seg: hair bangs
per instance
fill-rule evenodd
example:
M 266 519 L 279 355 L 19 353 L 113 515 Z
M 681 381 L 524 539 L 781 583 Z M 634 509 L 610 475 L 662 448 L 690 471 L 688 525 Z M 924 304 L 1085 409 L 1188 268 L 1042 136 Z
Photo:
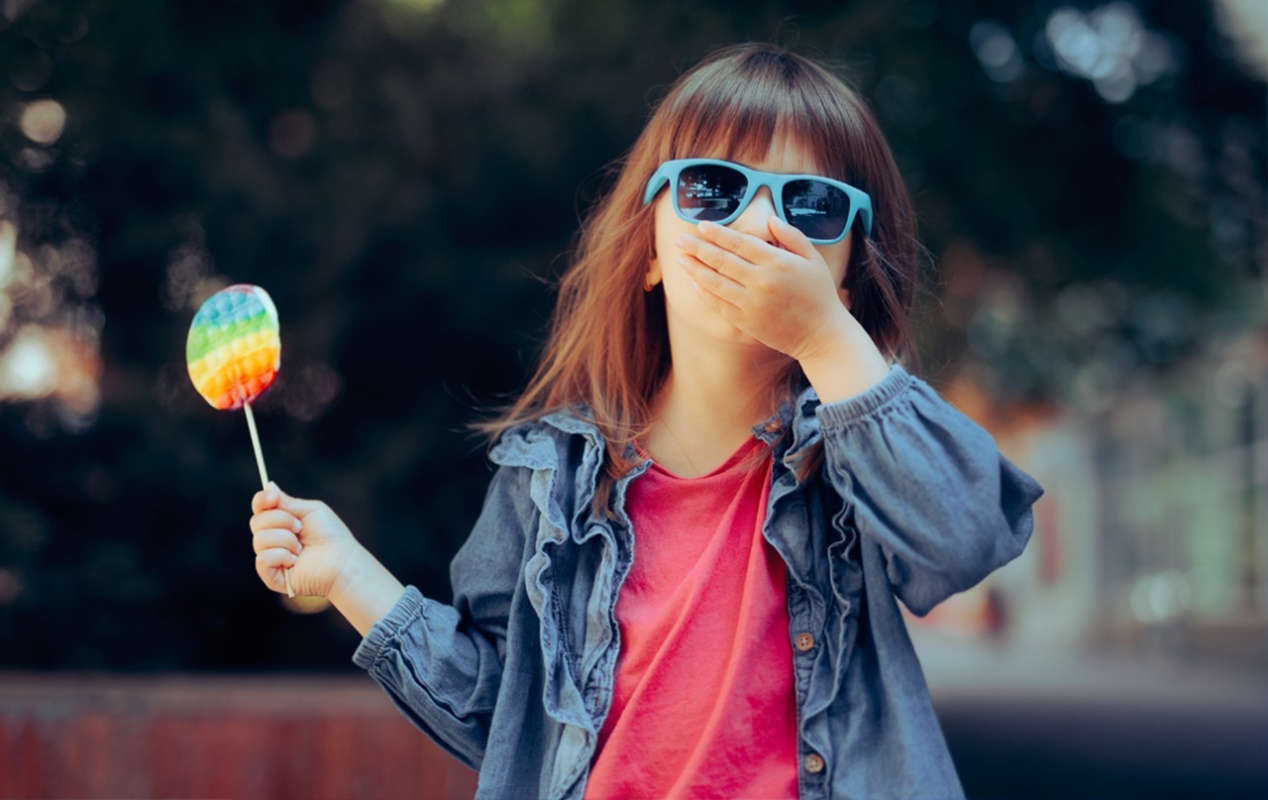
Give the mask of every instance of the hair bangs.
M 766 158 L 772 142 L 781 137 L 790 138 L 798 147 L 813 157 L 821 174 L 851 183 L 853 155 L 850 144 L 857 127 L 852 124 L 847 98 L 843 97 L 834 77 L 782 53 L 753 52 L 733 64 L 724 59 L 701 67 L 685 82 L 669 106 L 660 110 L 671 122 L 669 135 L 662 140 L 661 161 L 689 157 L 713 157 L 736 161 L 760 162 Z

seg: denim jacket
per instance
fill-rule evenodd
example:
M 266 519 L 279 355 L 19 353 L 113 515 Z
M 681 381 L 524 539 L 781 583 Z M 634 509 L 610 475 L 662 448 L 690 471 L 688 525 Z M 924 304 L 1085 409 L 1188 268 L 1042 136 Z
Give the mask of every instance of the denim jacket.
M 962 798 L 962 791 L 895 598 L 919 616 L 1021 553 L 1033 529 L 1032 505 L 1044 490 L 999 453 L 991 436 L 947 403 L 928 385 L 896 365 L 880 383 L 857 397 L 822 405 L 810 388 L 777 414 L 789 437 L 755 426 L 754 435 L 776 444 L 764 536 L 786 563 L 790 642 L 808 632 L 813 646 L 793 651 L 798 712 L 799 790 L 802 798 Z M 618 594 L 632 562 L 635 535 L 624 508 L 627 489 L 650 465 L 646 461 L 616 482 L 612 519 L 590 509 L 605 450 L 601 434 L 576 414 L 557 413 L 506 432 L 490 455 L 498 466 L 473 533 L 452 561 L 453 605 L 427 599 L 413 586 L 361 642 L 352 660 L 373 675 L 408 719 L 479 774 L 477 798 L 582 798 L 600 730 L 610 707 L 620 643 L 615 611 Z M 818 441 L 823 441 L 824 465 L 804 482 L 790 466 L 801 450 Z

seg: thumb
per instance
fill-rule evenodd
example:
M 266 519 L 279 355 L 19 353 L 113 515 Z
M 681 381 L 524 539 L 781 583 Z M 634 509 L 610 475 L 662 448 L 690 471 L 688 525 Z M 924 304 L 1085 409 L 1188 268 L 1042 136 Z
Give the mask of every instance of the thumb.
M 277 492 L 279 496 L 279 507 L 301 518 L 323 507 L 323 503 L 319 501 L 299 498 L 289 495 L 274 482 L 270 482 L 270 488 Z
M 817 252 L 812 244 L 802 231 L 778 218 L 773 216 L 769 219 L 769 226 L 778 243 L 786 249 L 795 254 L 804 258 L 813 258 Z

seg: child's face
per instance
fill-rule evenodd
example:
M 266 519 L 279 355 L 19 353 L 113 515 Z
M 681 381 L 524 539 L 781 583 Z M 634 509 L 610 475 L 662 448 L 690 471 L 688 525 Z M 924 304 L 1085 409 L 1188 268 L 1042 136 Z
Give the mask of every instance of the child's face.
M 654 214 L 656 256 L 650 267 L 650 279 L 663 282 L 671 340 L 689 330 L 731 343 L 757 344 L 706 306 L 691 285 L 691 279 L 678 261 L 682 251 L 676 242 L 681 235 L 696 235 L 696 224 L 681 219 L 673 209 L 670 191 L 661 192 L 655 203 Z M 776 136 L 763 160 L 758 162 L 742 161 L 738 162 L 754 169 L 776 173 L 821 174 L 821 170 L 813 158 L 788 137 Z M 730 229 L 778 246 L 770 228 L 770 219 L 778 217 L 769 188 L 763 187 L 739 217 L 728 225 Z M 852 233 L 836 244 L 813 245 L 822 257 L 836 287 L 843 285 L 852 243 Z M 700 157 L 723 157 L 717 154 L 701 153 Z

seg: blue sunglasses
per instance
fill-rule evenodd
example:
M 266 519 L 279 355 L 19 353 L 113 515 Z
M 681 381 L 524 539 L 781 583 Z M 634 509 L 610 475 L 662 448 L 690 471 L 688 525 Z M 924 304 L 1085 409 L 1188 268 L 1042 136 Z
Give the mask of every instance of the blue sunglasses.
M 817 175 L 793 175 L 764 172 L 723 160 L 697 158 L 669 160 L 660 165 L 647 184 L 643 205 L 650 203 L 667 183 L 672 187 L 673 209 L 679 217 L 688 222 L 710 221 L 726 226 L 740 216 L 763 185 L 770 188 L 778 216 L 785 222 L 799 229 L 815 244 L 830 244 L 842 241 L 850 230 L 857 214 L 862 217 L 864 235 L 871 236 L 872 206 L 868 194 L 843 182 Z

